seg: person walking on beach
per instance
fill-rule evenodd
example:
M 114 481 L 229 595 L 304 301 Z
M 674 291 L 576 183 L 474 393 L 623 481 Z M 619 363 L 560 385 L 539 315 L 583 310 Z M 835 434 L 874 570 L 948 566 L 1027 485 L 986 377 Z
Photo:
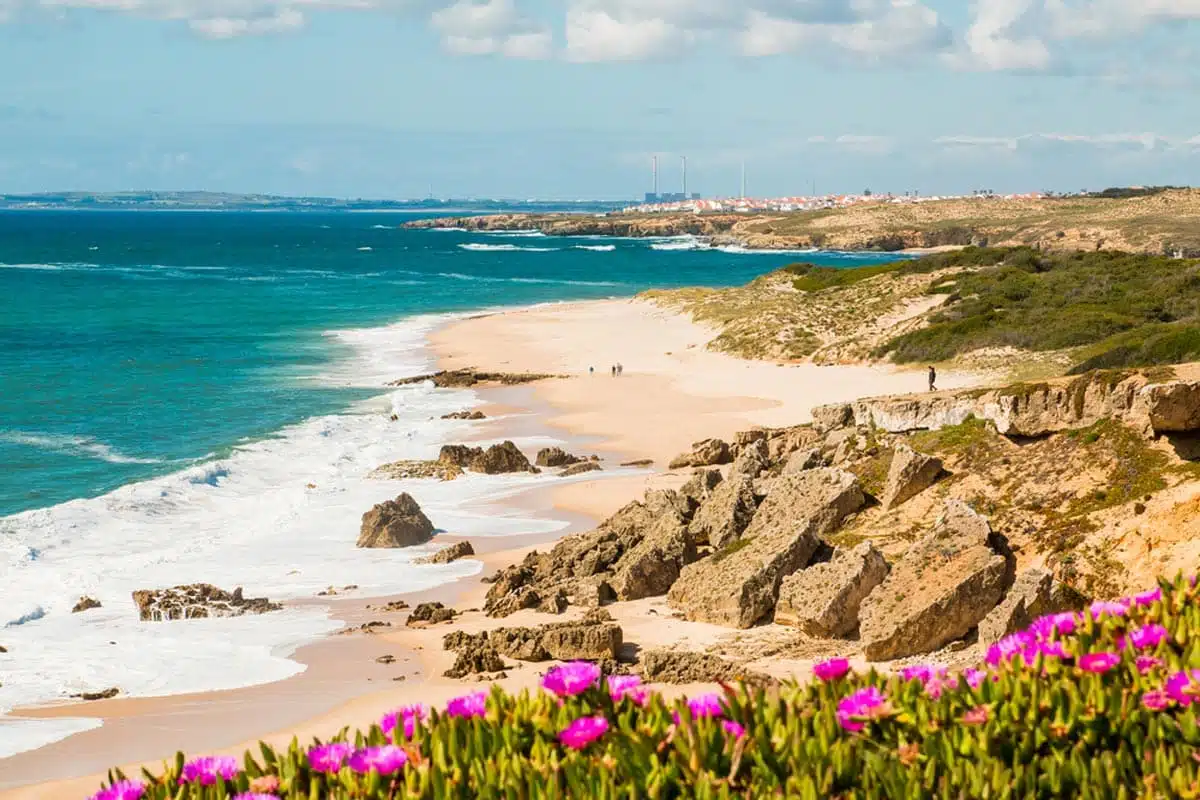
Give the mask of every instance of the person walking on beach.
M 623 372 L 623 366 L 619 361 L 616 367 L 617 375 L 621 375 Z
M 611 373 L 612 377 L 615 377 L 617 373 L 616 366 L 614 365 L 612 366 L 611 367 Z
M 589 375 L 594 375 L 594 366 L 590 366 L 589 369 Z
M 932 392 L 936 391 L 936 385 L 935 387 L 936 377 L 937 377 L 935 368 L 933 366 L 929 366 L 928 371 L 928 375 L 929 391 Z

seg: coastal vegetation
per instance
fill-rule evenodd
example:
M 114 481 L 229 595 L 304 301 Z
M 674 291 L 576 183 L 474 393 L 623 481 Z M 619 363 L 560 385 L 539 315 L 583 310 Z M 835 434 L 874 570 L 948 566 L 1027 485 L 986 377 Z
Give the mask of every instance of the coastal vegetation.
M 889 673 L 856 671 L 840 657 L 817 663 L 809 680 L 763 686 L 725 685 L 722 692 L 669 701 L 630 675 L 604 675 L 598 665 L 575 661 L 549 670 L 534 693 L 476 692 L 450 701 L 444 709 L 400 708 L 365 730 L 338 732 L 333 738 L 278 750 L 265 746 L 240 758 L 178 756 L 159 771 L 128 777 L 115 769 L 93 800 L 330 798 L 565 797 L 593 798 L 868 797 L 1194 797 L 1200 789 L 1200 728 L 1196 712 L 1200 691 L 1200 601 L 1194 579 L 1179 577 L 1133 597 L 1092 604 L 1087 610 L 1046 615 L 987 649 L 979 663 L 956 671 L 937 664 L 913 664 Z

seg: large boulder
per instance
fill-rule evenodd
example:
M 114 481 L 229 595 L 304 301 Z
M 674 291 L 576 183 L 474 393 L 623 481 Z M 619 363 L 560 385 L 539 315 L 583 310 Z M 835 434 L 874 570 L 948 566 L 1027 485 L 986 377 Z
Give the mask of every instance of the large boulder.
M 931 652 L 963 636 L 980 623 L 1001 600 L 1014 580 L 1014 559 L 1003 537 L 993 533 L 985 519 L 961 502 L 950 501 L 936 523 L 932 533 L 912 546 L 881 585 L 863 601 L 860 616 L 860 636 L 866 657 L 871 660 L 887 660 Z
M 722 481 L 723 477 L 719 469 L 706 468 L 696 470 L 686 483 L 678 490 L 680 495 L 687 499 L 690 507 L 694 509 L 705 502 Z
M 978 640 L 984 644 L 992 644 L 1010 634 L 1027 628 L 1036 618 L 1063 609 L 1055 608 L 1053 591 L 1054 585 L 1053 574 L 1040 567 L 1031 567 L 1017 576 L 1012 587 L 1001 603 L 997 606 L 978 624 Z
M 691 452 L 679 455 L 670 462 L 669 468 L 674 469 L 720 465 L 729 463 L 733 460 L 729 444 L 720 439 L 707 439 L 693 444 Z
M 465 469 L 469 467 L 473 461 L 483 455 L 483 448 L 457 444 L 441 446 L 438 462 L 445 465 Z
M 536 627 L 500 628 L 485 635 L 491 647 L 501 654 L 517 660 L 535 662 L 551 660 L 589 660 L 616 659 L 623 644 L 622 630 L 604 610 L 595 609 L 577 621 L 553 623 Z M 446 637 L 446 649 L 459 649 L 455 645 L 466 641 L 458 637 Z
M 742 474 L 733 476 L 718 485 L 696 511 L 688 529 L 691 536 L 697 543 L 707 543 L 717 550 L 725 547 L 740 537 L 752 521 L 758 505 L 753 478 Z
M 820 467 L 823 463 L 822 454 L 820 448 L 808 448 L 795 451 L 789 455 L 782 469 L 783 475 L 795 474 Z
M 469 639 L 458 651 L 455 662 L 451 668 L 444 672 L 444 676 L 453 679 L 460 679 L 472 674 L 494 673 L 502 671 L 507 668 L 500 655 L 486 637 Z
M 785 577 L 807 565 L 822 543 L 822 536 L 835 530 L 847 515 L 862 507 L 864 497 L 856 476 L 840 470 L 822 469 L 780 478 L 757 511 L 740 540 L 711 556 L 684 569 L 668 596 L 671 606 L 682 611 L 688 619 L 744 628 L 750 627 L 769 616 L 774 608 L 780 584 Z
M 548 448 L 544 448 L 537 453 L 535 462 L 538 467 L 552 468 L 564 467 L 579 463 L 582 459 L 565 451 L 561 448 L 557 447 L 552 447 Z
M 917 452 L 907 445 L 901 444 L 895 450 L 884 491 L 880 500 L 885 510 L 889 510 L 902 504 L 934 484 L 942 473 L 944 464 L 938 458 Z
M 769 451 L 767 442 L 765 438 L 760 438 L 749 442 L 742 446 L 730 469 L 730 478 L 740 476 L 754 479 L 769 468 Z
M 138 590 L 131 593 L 141 621 L 165 621 L 185 619 L 240 616 L 247 614 L 260 614 L 278 610 L 283 607 L 264 598 L 244 598 L 242 589 L 238 587 L 231 593 L 209 584 L 192 584 L 157 590 Z
M 418 561 L 417 563 L 424 564 L 446 564 L 475 554 L 473 547 L 469 541 L 461 541 L 452 544 L 433 555 Z
M 829 562 L 813 565 L 783 579 L 775 612 L 775 622 L 797 627 L 812 636 L 831 638 L 848 636 L 857 628 L 861 602 L 887 577 L 890 568 L 880 551 L 871 542 L 864 542 L 850 550 L 840 552 Z
M 744 681 L 748 683 L 765 683 L 770 679 L 761 674 L 747 670 L 739 664 L 710 654 L 691 651 L 656 649 L 642 652 L 639 656 L 639 671 L 644 681 L 651 683 L 684 684 Z
M 1168 383 L 1147 385 L 1139 392 L 1139 400 L 1145 405 L 1151 427 L 1155 433 L 1176 433 L 1200 430 L 1200 382 L 1192 381 L 1174 381 Z
M 408 493 L 403 493 L 394 500 L 378 504 L 363 515 L 357 548 L 398 548 L 423 544 L 431 540 L 436 530 L 415 500 Z
M 681 570 L 697 558 L 695 547 L 688 533 L 687 524 L 679 514 L 673 509 L 662 514 L 646 533 L 640 542 L 622 556 L 615 566 L 615 571 L 608 583 L 618 600 L 633 600 L 665 594 L 678 578 Z
M 512 441 L 506 441 L 499 444 L 493 445 L 470 462 L 470 470 L 486 474 L 502 474 L 533 471 L 533 467 L 525 456 Z

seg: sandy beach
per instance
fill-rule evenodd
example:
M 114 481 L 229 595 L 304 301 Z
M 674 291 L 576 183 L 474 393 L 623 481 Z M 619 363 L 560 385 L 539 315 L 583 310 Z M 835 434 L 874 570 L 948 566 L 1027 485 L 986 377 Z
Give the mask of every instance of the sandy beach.
M 925 373 L 878 367 L 785 365 L 745 361 L 704 349 L 711 332 L 679 315 L 633 299 L 540 306 L 473 317 L 441 328 L 430 339 L 443 367 L 560 374 L 568 377 L 521 386 L 481 390 L 489 419 L 477 425 L 476 438 L 483 442 L 540 432 L 565 440 L 573 452 L 600 454 L 607 472 L 626 462 L 651 459 L 655 467 L 567 483 L 548 475 L 538 488 L 502 501 L 570 524 L 562 534 L 473 541 L 483 568 L 474 577 L 402 599 L 412 604 L 436 599 L 465 612 L 450 625 L 405 629 L 402 614 L 380 615 L 381 598 L 340 597 L 326 602 L 349 628 L 382 618 L 393 623 L 384 633 L 336 635 L 301 650 L 294 657 L 308 667 L 300 676 L 270 685 L 198 695 L 71 704 L 21 712 L 29 716 L 92 716 L 104 719 L 103 727 L 0 762 L 0 798 L 79 798 L 95 790 L 107 766 L 155 764 L 179 750 L 238 754 L 258 740 L 283 745 L 293 737 L 330 736 L 345 725 L 366 726 L 393 707 L 419 702 L 434 705 L 478 686 L 440 677 L 453 659 L 440 645 L 448 630 L 479 631 L 502 624 L 479 613 L 487 586 L 480 579 L 558 536 L 587 529 L 648 489 L 679 485 L 687 474 L 666 472 L 668 460 L 697 440 L 758 426 L 783 426 L 806 422 L 814 405 L 862 397 L 924 390 Z M 673 619 L 661 597 L 621 605 L 613 611 L 629 642 L 708 647 L 729 639 L 729 630 Z M 533 686 L 549 664 L 515 664 L 501 684 L 510 691 Z M 550 618 L 525 610 L 502 621 L 504 625 L 536 625 Z M 979 379 L 969 374 L 943 374 L 938 383 L 944 389 L 970 385 Z M 783 676 L 809 663 L 776 659 L 764 668 Z M 396 660 L 386 666 L 375 661 L 388 654 Z M 774 636 L 769 626 L 749 635 Z M 610 368 L 620 362 L 624 374 L 613 376 Z M 583 613 L 570 608 L 566 619 Z

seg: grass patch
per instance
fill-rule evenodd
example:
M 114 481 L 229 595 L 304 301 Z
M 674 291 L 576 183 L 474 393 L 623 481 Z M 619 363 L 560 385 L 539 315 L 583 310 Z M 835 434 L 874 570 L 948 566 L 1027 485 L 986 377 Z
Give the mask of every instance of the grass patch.
M 848 286 L 880 275 L 898 272 L 904 265 L 903 261 L 848 268 L 839 268 L 820 266 L 809 263 L 794 264 L 783 268 L 784 272 L 797 276 L 793 281 L 793 287 L 799 291 L 813 292 L 831 288 Z
M 911 442 L 914 449 L 923 452 L 929 452 L 939 455 L 982 455 L 1000 441 L 1000 437 L 990 422 L 971 416 L 958 425 L 944 427 L 937 430 L 914 433 L 911 437 Z
M 1116 463 L 1109 475 L 1108 486 L 1082 498 L 1076 498 L 1068 508 L 1068 515 L 1086 514 L 1126 504 L 1162 490 L 1168 485 L 1165 476 L 1170 462 L 1167 454 L 1149 446 L 1144 438 L 1130 428 L 1110 419 L 1105 419 L 1088 428 L 1072 432 L 1072 436 L 1086 446 L 1103 446 Z
M 712 563 L 718 563 L 748 546 L 751 543 L 749 539 L 742 538 L 731 542 L 711 556 Z
M 858 478 L 865 493 L 877 498 L 881 496 L 886 486 L 888 476 L 894 456 L 894 450 L 884 449 L 869 458 L 858 461 L 846 468 Z
M 930 325 L 894 338 L 877 348 L 876 355 L 891 354 L 897 362 L 940 362 L 980 348 L 1010 346 L 1039 352 L 1083 348 L 1073 371 L 1177 363 L 1200 358 L 1200 261 L 1105 251 L 1083 253 L 1049 254 L 1022 248 L 969 248 L 900 264 L 899 274 L 963 267 L 964 271 L 938 282 L 936 292 L 949 295 L 946 305 L 930 317 Z

